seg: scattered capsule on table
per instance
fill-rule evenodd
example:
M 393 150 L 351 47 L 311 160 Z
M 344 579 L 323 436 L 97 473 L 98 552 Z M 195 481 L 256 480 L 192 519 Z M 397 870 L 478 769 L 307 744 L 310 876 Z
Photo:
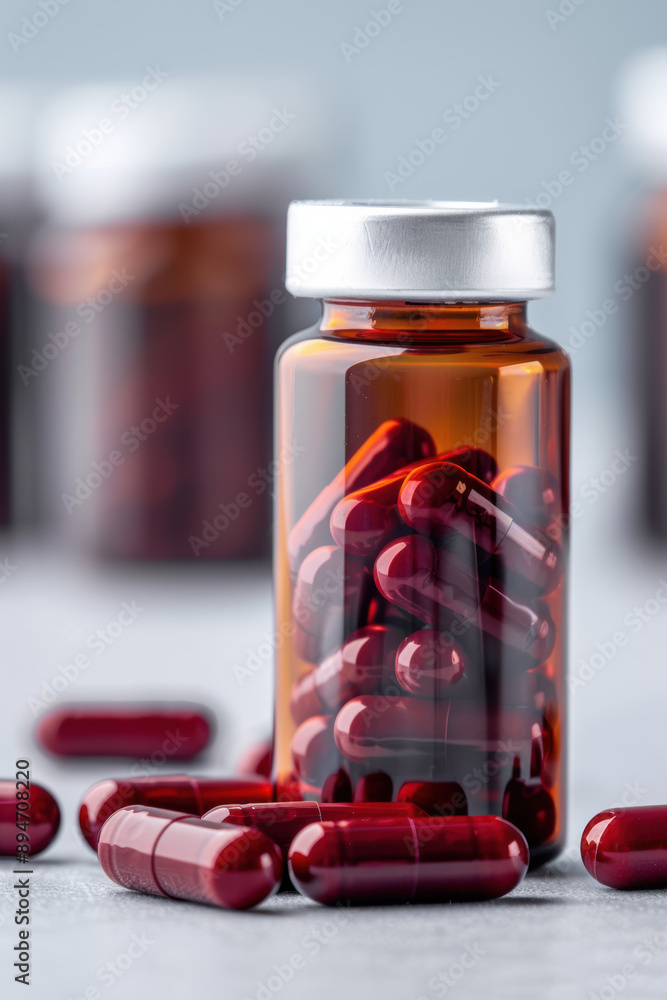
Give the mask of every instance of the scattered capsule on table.
M 347 494 L 382 479 L 398 469 L 413 462 L 435 456 L 436 449 L 432 437 L 426 430 L 405 419 L 392 419 L 384 422 L 366 440 L 337 475 L 317 496 L 291 530 L 288 541 L 289 557 L 292 573 L 296 574 L 303 561 L 314 549 L 331 544 L 330 520 L 334 507 Z
M 315 822 L 349 820 L 373 823 L 379 818 L 391 817 L 398 818 L 423 816 L 422 810 L 414 804 L 406 802 L 395 803 L 377 802 L 351 803 L 320 803 L 312 801 L 297 801 L 276 803 L 221 806 L 212 809 L 202 818 L 208 821 L 256 828 L 274 841 L 283 851 L 285 863 L 287 863 L 287 851 L 295 836 L 307 826 Z
M 491 572 L 501 576 L 504 586 L 517 588 L 519 592 L 537 595 L 552 592 L 560 581 L 563 573 L 562 554 L 557 543 L 541 534 L 536 533 L 517 509 L 488 485 L 455 464 L 435 462 L 423 465 L 408 475 L 400 491 L 398 506 L 401 518 L 413 530 L 439 541 L 456 532 L 477 547 L 480 563 L 492 558 Z
M 96 851 L 100 831 L 105 822 L 114 812 L 128 805 L 141 805 L 174 810 L 192 815 L 199 816 L 215 806 L 229 802 L 248 802 L 271 801 L 274 797 L 272 783 L 261 777 L 244 776 L 239 778 L 217 779 L 184 775 L 166 775 L 158 777 L 135 777 L 127 779 L 105 779 L 92 786 L 85 794 L 79 812 L 79 824 L 84 837 L 90 846 Z
M 356 630 L 350 634 L 341 647 L 328 655 L 320 664 L 297 680 L 293 685 L 290 702 L 292 717 L 297 724 L 314 715 L 335 712 L 349 699 L 360 694 L 380 692 L 386 680 L 393 676 L 393 663 L 403 634 L 398 630 L 380 625 L 369 625 Z
M 372 824 L 348 820 L 340 822 L 319 822 L 307 827 L 296 836 L 289 850 L 289 871 L 292 882 L 301 893 L 322 904 L 383 904 L 488 900 L 505 895 L 517 886 L 525 875 L 529 860 L 528 846 L 521 832 L 505 820 L 495 816 L 452 816 L 396 819 L 377 819 Z
M 515 466 L 505 470 L 494 478 L 491 483 L 491 488 L 515 506 L 531 523 L 545 527 L 554 521 L 560 513 L 560 506 L 556 479 L 545 469 L 527 466 Z
M 60 811 L 56 800 L 48 790 L 31 781 L 27 789 L 15 779 L 0 779 L 0 856 L 29 857 L 39 854 L 49 846 L 57 834 L 60 824 Z M 23 850 L 26 844 L 29 850 Z
M 67 704 L 46 713 L 39 721 L 35 730 L 36 741 L 46 750 L 56 755 L 68 757 L 99 756 L 141 758 L 161 753 L 166 760 L 189 760 L 201 753 L 209 743 L 214 729 L 212 717 L 203 706 L 178 703 L 160 704 L 128 702 L 115 704 L 101 703 L 77 703 Z
M 602 811 L 591 819 L 584 830 L 581 841 L 581 855 L 585 866 L 590 875 L 605 886 L 617 889 L 667 888 L 667 804 L 635 807 L 615 808 Z
M 99 836 L 98 855 L 101 866 L 109 878 L 123 887 L 154 895 L 205 903 L 231 909 L 247 909 L 257 905 L 277 891 L 284 873 L 280 849 L 258 829 L 220 824 L 179 812 L 143 806 L 131 805 L 116 811 L 104 824 Z
M 385 547 L 375 562 L 375 578 L 378 588 L 385 597 L 432 627 L 444 631 L 450 631 L 463 623 L 478 630 L 496 641 L 522 653 L 534 664 L 542 663 L 550 654 L 555 644 L 555 630 L 546 605 L 537 601 L 534 606 L 511 599 L 497 586 L 480 581 L 466 561 L 454 553 L 439 549 L 426 537 L 414 534 L 394 540 Z

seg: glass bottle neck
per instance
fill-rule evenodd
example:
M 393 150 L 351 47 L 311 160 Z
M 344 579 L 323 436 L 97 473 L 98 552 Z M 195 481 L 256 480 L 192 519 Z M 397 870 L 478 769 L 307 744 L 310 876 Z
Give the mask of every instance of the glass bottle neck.
M 377 301 L 359 301 L 347 302 L 324 299 L 320 330 L 324 334 L 359 340 L 407 340 L 411 342 L 444 338 L 448 340 L 474 339 L 513 340 L 527 336 L 526 301 L 495 303 L 428 303 Z

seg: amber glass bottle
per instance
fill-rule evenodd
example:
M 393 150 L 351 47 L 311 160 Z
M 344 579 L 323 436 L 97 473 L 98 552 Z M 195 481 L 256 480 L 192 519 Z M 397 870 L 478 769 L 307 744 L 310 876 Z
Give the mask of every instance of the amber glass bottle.
M 436 814 L 501 814 L 521 827 L 530 845 L 533 865 L 554 856 L 563 844 L 565 798 L 565 739 L 566 581 L 569 454 L 569 364 L 561 349 L 528 327 L 525 300 L 552 290 L 552 220 L 549 213 L 482 205 L 298 203 L 291 208 L 288 237 L 288 284 L 294 293 L 324 297 L 322 323 L 284 343 L 277 361 L 276 645 L 278 650 L 274 768 L 279 794 L 324 800 L 410 800 Z
M 190 224 L 167 219 L 85 228 L 53 229 L 42 234 L 35 257 L 32 280 L 59 329 L 73 319 L 74 340 L 90 350 L 86 383 L 92 396 L 93 454 L 78 454 L 62 499 L 70 520 L 80 524 L 88 513 L 88 543 L 101 556 L 124 559 L 173 560 L 261 557 L 269 552 L 270 489 L 260 476 L 270 464 L 270 339 L 276 304 L 270 293 L 277 287 L 278 237 L 272 219 L 260 216 L 223 214 Z

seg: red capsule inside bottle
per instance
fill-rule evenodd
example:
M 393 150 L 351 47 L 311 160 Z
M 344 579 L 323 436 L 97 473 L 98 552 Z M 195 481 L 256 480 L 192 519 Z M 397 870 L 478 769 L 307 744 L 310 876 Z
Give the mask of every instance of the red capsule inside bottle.
M 380 625 L 368 625 L 352 632 L 341 647 L 330 654 L 314 669 L 297 680 L 293 686 L 290 703 L 291 712 L 295 722 L 299 724 L 311 716 L 335 712 L 351 698 L 361 694 L 380 692 L 388 679 L 393 677 L 393 664 L 402 635 L 400 631 Z
M 289 560 L 293 575 L 297 572 L 304 559 L 318 547 L 331 545 L 330 520 L 334 508 L 345 494 L 358 490 L 387 476 L 403 466 L 434 456 L 436 452 L 434 443 L 430 434 L 422 428 L 405 419 L 394 419 L 383 422 L 377 429 L 361 446 L 330 484 L 325 487 L 307 509 L 291 530 L 288 541 Z
M 412 803 L 428 815 L 444 816 L 467 815 L 468 811 L 467 798 L 463 788 L 458 782 L 412 781 L 403 784 L 397 795 L 397 802 L 403 802 Z
M 80 827 L 84 837 L 91 847 L 96 851 L 100 831 L 107 819 L 118 810 L 129 805 L 140 805 L 172 810 L 196 816 L 200 816 L 215 806 L 230 802 L 270 802 L 273 798 L 273 785 L 265 778 L 248 776 L 224 779 L 198 778 L 185 775 L 167 775 L 159 777 L 139 777 L 128 779 L 105 779 L 92 786 L 85 795 L 80 808 L 79 817 Z
M 205 903 L 232 909 L 245 909 L 255 906 L 278 890 L 283 870 L 282 855 L 277 846 L 256 828 L 222 826 L 184 813 L 134 805 L 117 810 L 105 823 L 99 836 L 98 857 L 107 876 L 123 887 L 150 894 Z
M 667 887 L 667 805 L 618 808 L 604 810 L 592 818 L 584 829 L 581 841 L 581 854 L 583 862 L 590 875 L 603 885 L 617 889 L 643 889 Z
M 504 795 L 502 813 L 503 817 L 520 828 L 531 848 L 545 844 L 555 831 L 557 821 L 555 804 L 552 796 L 539 779 L 520 779 L 514 776 L 507 784 Z
M 377 558 L 375 565 L 375 582 L 384 596 L 435 629 L 448 632 L 463 625 L 477 629 L 490 638 L 524 654 L 535 664 L 543 662 L 553 649 L 555 642 L 555 630 L 546 606 L 539 602 L 533 606 L 510 599 L 498 586 L 480 579 L 460 553 L 436 548 L 430 540 L 420 535 L 409 535 L 389 543 Z
M 426 464 L 422 460 L 398 470 L 387 477 L 348 494 L 337 504 L 332 513 L 330 527 L 333 540 L 349 554 L 365 558 L 374 558 L 391 538 L 405 533 L 405 525 L 400 516 L 398 508 L 399 493 L 408 475 L 416 469 L 422 468 Z M 493 457 L 479 448 L 460 448 L 453 451 L 441 453 L 437 457 L 437 461 L 455 463 L 489 483 L 497 467 Z
M 458 533 L 478 548 L 480 563 L 492 558 L 491 574 L 503 580 L 504 587 L 531 596 L 547 593 L 555 589 L 562 577 L 563 565 L 559 546 L 552 540 L 536 533 L 517 509 L 488 485 L 456 465 L 437 462 L 423 465 L 408 475 L 400 491 L 398 505 L 401 518 L 413 530 L 442 542 L 453 533 Z
M 395 665 L 395 676 L 402 688 L 408 693 L 418 697 L 438 700 L 449 695 L 463 678 L 466 665 L 466 656 L 461 645 L 448 634 L 432 629 L 422 629 L 405 638 L 397 650 Z
M 145 704 L 128 702 L 116 704 L 98 703 L 76 703 L 64 705 L 48 712 L 38 722 L 35 732 L 37 742 L 47 751 L 60 756 L 100 756 L 142 758 L 160 752 L 173 760 L 189 760 L 201 753 L 210 742 L 214 727 L 211 715 L 203 706 L 182 704 Z
M 556 480 L 547 470 L 535 467 L 523 466 L 513 466 L 496 476 L 491 483 L 491 488 L 515 506 L 529 522 L 545 528 L 558 517 L 561 511 Z
M 299 570 L 293 596 L 293 618 L 298 628 L 299 651 L 303 658 L 311 662 L 317 662 L 343 642 L 347 633 L 363 618 L 363 610 L 369 603 L 372 581 L 368 569 L 362 560 L 347 557 L 339 547 L 325 546 L 312 551 L 304 560 Z
M 488 706 L 487 712 L 481 712 L 475 702 L 445 700 L 435 703 L 411 697 L 363 696 L 348 701 L 335 718 L 334 737 L 339 750 L 347 759 L 356 763 L 390 761 L 394 759 L 410 760 L 415 758 L 432 757 L 434 766 L 445 767 L 447 751 L 459 747 L 475 749 L 483 753 L 500 754 L 511 743 L 516 753 L 530 757 L 536 736 L 531 720 L 523 710 L 504 706 Z
M 503 896 L 517 886 L 526 873 L 529 859 L 528 847 L 522 833 L 509 823 L 495 816 L 453 816 L 377 820 L 371 823 L 351 821 L 314 823 L 296 836 L 289 850 L 289 870 L 292 881 L 299 891 L 318 902 L 330 905 L 338 903 L 365 904 L 486 900 Z
M 319 789 L 332 772 L 332 766 L 337 758 L 333 735 L 333 718 L 329 716 L 313 716 L 302 723 L 294 733 L 291 743 L 291 751 L 295 774 L 301 780 Z
M 49 846 L 57 834 L 60 824 L 60 812 L 57 802 L 48 790 L 31 781 L 28 788 L 24 787 L 28 781 L 17 784 L 17 778 L 12 779 L 0 779 L 0 856 L 29 857 L 39 854 Z M 26 845 L 29 850 L 22 850 Z

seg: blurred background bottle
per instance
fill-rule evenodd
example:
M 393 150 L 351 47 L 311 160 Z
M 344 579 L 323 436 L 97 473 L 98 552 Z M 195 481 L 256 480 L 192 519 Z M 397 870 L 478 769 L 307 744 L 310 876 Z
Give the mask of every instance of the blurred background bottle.
M 25 85 L 0 85 L 0 118 L 3 123 L 3 139 L 0 149 L 0 531 L 29 516 L 29 459 L 26 453 L 29 427 L 34 426 L 34 410 L 29 395 L 15 391 L 14 366 L 22 344 L 29 336 L 30 311 L 26 281 L 26 255 L 32 234 L 39 220 L 39 211 L 34 188 L 33 154 L 35 113 L 42 96 L 42 88 L 35 84 Z
M 625 145 L 634 169 L 634 193 L 628 200 L 624 237 L 627 273 L 617 283 L 622 301 L 627 303 L 627 317 L 633 334 L 627 358 L 635 365 L 636 406 L 632 409 L 637 414 L 643 476 L 643 525 L 652 537 L 667 542 L 667 46 L 643 51 L 631 59 L 619 77 L 619 114 L 626 127 Z
M 291 196 L 325 177 L 325 132 L 307 115 L 300 95 L 298 116 L 290 112 L 290 84 L 262 85 L 239 78 L 163 80 L 157 70 L 133 87 L 113 86 L 67 90 L 53 102 L 44 119 L 41 192 L 49 217 L 31 247 L 30 281 L 40 303 L 40 339 L 22 377 L 41 383 L 41 463 L 46 471 L 41 490 L 44 519 L 101 556 L 125 559 L 180 560 L 268 556 L 270 511 L 274 474 L 271 463 L 271 366 L 276 347 L 286 333 L 288 304 L 282 281 L 285 212 Z

